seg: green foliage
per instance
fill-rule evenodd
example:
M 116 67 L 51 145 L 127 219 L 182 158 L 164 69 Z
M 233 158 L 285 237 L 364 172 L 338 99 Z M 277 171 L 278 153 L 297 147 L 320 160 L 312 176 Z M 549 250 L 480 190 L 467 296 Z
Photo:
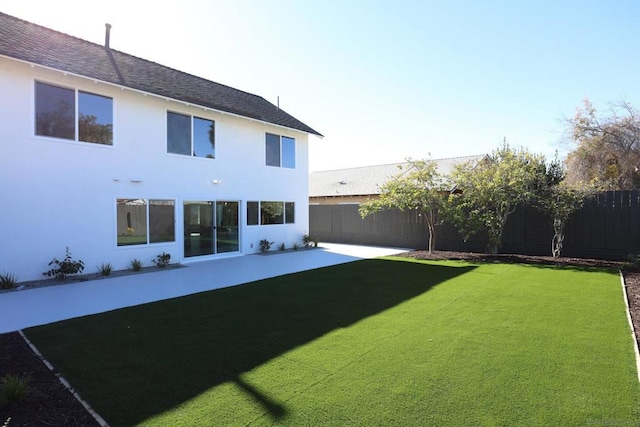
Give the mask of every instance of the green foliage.
M 300 248 L 300 244 L 298 242 L 294 242 L 292 245 L 292 249 L 294 250 L 298 250 Z
M 166 266 L 170 264 L 171 255 L 165 252 L 162 253 L 156 256 L 157 257 L 151 261 L 158 267 L 161 268 L 166 268 Z
M 552 218 L 554 233 L 552 240 L 551 249 L 553 257 L 560 257 L 563 245 L 565 225 L 571 215 L 582 207 L 586 199 L 595 194 L 596 187 L 591 184 L 576 183 L 572 186 L 565 180 L 566 172 L 564 165 L 558 158 L 556 153 L 556 158 L 546 166 L 545 177 L 533 202 L 536 207 Z
M 143 262 L 137 259 L 132 259 L 130 262 L 131 268 L 132 270 L 137 272 L 141 270 L 143 266 Z
M 5 290 L 15 288 L 17 284 L 18 280 L 16 275 L 11 273 L 8 273 L 4 274 L 0 274 L 0 289 L 4 289 Z
M 452 179 L 459 191 L 449 196 L 448 217 L 465 239 L 483 230 L 488 233 L 488 250 L 496 255 L 500 247 L 503 229 L 509 215 L 513 213 L 517 206 L 530 202 L 535 199 L 545 177 L 545 162 L 543 156 L 531 154 L 524 148 L 516 150 L 505 143 L 477 164 L 469 163 L 457 166 L 452 174 Z
M 55 258 L 47 265 L 51 266 L 53 265 L 57 266 L 47 271 L 42 274 L 49 277 L 54 277 L 60 280 L 65 280 L 67 276 L 76 274 L 81 273 L 84 269 L 84 265 L 83 261 L 79 260 L 76 261 L 72 259 L 70 251 L 68 247 L 66 247 L 66 251 L 65 258 L 61 261 Z
M 0 407 L 10 403 L 23 400 L 29 390 L 29 378 L 14 374 L 5 374 L 0 379 Z
M 380 187 L 380 194 L 378 198 L 359 205 L 359 213 L 363 218 L 369 215 L 384 209 L 396 208 L 402 210 L 419 210 L 420 214 L 426 219 L 429 235 L 429 253 L 433 250 L 436 240 L 436 226 L 439 222 L 439 212 L 443 206 L 446 199 L 445 195 L 447 190 L 444 179 L 437 171 L 436 161 L 431 160 L 415 160 L 408 158 L 405 164 L 399 166 L 400 172 Z
M 112 124 L 101 124 L 97 123 L 97 116 L 91 115 L 79 114 L 78 122 L 79 134 L 81 140 L 100 144 L 111 145 L 113 138 L 113 128 Z
M 261 214 L 260 216 L 262 224 L 268 223 L 267 218 L 280 219 L 281 221 L 280 223 L 285 222 L 283 221 L 284 211 L 284 204 L 281 202 L 274 202 L 264 201 L 260 203 L 260 208 Z
M 640 271 L 640 255 L 631 253 L 626 256 L 625 261 L 623 265 L 623 269 L 629 271 Z
M 284 251 L 286 250 L 286 246 L 285 243 L 281 243 L 278 248 L 280 251 Z
M 302 239 L 304 247 L 312 247 L 317 248 L 318 244 L 318 239 L 305 234 Z
M 266 239 L 262 239 L 260 242 L 259 247 L 261 252 L 267 252 L 271 249 L 271 245 L 275 244 L 273 243 L 275 242 L 268 242 L 270 241 Z
M 98 267 L 98 271 L 101 276 L 110 276 L 113 270 L 113 266 L 111 263 L 107 262 L 108 263 L 103 263 L 99 266 Z

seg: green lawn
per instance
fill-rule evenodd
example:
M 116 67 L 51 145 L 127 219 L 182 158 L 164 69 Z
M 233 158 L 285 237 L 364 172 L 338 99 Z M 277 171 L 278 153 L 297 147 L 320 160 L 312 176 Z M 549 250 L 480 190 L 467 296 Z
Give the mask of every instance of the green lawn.
M 640 393 L 629 327 L 626 320 L 619 278 L 616 272 L 516 265 L 420 262 L 387 257 L 341 265 L 29 329 L 27 335 L 91 405 L 112 425 L 266 425 L 278 423 L 293 425 L 533 425 L 556 426 L 587 425 L 634 425 L 640 417 Z

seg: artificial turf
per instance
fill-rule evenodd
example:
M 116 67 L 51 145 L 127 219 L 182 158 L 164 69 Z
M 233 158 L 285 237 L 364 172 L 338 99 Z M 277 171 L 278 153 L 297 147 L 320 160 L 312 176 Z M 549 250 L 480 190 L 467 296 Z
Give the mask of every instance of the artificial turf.
M 640 417 L 640 392 L 630 332 L 617 272 L 538 266 L 411 261 L 394 257 L 356 262 L 279 277 L 239 286 L 28 329 L 26 335 L 110 425 L 345 425 L 633 425 Z

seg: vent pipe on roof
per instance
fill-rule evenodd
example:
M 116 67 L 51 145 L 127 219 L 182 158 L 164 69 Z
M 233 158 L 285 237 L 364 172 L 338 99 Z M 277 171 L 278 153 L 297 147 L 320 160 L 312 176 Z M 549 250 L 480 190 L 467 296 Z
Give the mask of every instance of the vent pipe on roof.
M 110 36 L 111 24 L 107 23 L 105 25 L 106 30 L 105 33 L 105 47 L 106 49 L 110 49 Z

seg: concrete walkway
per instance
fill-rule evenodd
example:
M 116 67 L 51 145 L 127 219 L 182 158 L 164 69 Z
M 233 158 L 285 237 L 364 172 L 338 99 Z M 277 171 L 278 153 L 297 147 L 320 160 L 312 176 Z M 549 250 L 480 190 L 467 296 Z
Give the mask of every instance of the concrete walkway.
M 196 293 L 245 283 L 286 274 L 398 253 L 408 249 L 370 247 L 333 244 L 321 244 L 319 249 L 268 255 L 248 255 L 191 263 L 182 268 L 60 285 L 0 294 L 0 333 L 8 332 L 58 321 Z

